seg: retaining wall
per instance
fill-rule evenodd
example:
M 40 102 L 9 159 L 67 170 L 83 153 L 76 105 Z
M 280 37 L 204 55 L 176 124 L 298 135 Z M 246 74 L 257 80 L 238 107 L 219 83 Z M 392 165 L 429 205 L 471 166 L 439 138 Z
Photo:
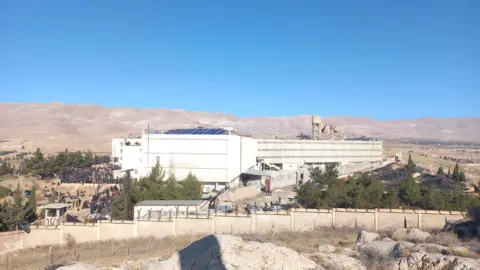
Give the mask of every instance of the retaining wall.
M 322 227 L 333 227 L 364 228 L 370 230 L 394 230 L 400 228 L 439 229 L 443 227 L 446 220 L 456 220 L 464 218 L 465 213 L 460 212 L 392 209 L 315 209 L 301 210 L 296 209 L 289 212 L 255 213 L 250 215 L 238 214 L 226 214 L 208 216 L 176 217 L 166 217 L 159 220 L 138 220 L 121 222 L 117 221 L 111 222 L 105 221 L 94 224 L 64 223 L 56 227 L 32 227 L 29 234 L 21 232 L 12 232 L 0 234 L 0 251 L 11 250 L 43 245 L 54 245 L 67 243 L 69 237 L 74 238 L 78 243 L 100 240 L 122 239 L 153 236 L 158 237 L 163 237 L 190 234 L 199 234 L 222 233 L 234 234 L 278 231 L 285 230 L 304 231 Z

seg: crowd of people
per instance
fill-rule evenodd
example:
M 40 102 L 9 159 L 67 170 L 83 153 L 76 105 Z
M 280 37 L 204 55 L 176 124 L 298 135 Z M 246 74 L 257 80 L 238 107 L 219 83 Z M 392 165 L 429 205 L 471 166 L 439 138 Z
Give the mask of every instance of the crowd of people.
M 114 168 L 110 167 L 103 167 L 97 168 L 99 167 L 77 168 L 73 167 L 71 168 L 65 169 L 58 173 L 58 176 L 62 184 L 63 183 L 82 183 L 80 184 L 88 183 L 107 184 L 111 184 L 116 182 L 113 173 Z
M 112 201 L 112 196 L 120 194 L 120 189 L 116 185 L 111 187 L 110 187 L 105 191 L 91 196 L 90 200 L 84 202 L 82 209 L 90 208 L 90 219 L 98 220 L 99 219 L 109 219 L 110 208 Z

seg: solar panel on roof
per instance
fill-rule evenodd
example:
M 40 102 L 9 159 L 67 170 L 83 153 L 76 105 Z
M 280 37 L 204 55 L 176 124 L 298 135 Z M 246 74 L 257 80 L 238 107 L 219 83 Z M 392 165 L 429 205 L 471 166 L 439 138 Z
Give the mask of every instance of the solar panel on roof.
M 172 129 L 165 132 L 165 134 L 182 134 L 182 135 L 186 134 L 205 135 L 221 135 L 228 134 L 227 130 L 215 128 L 191 128 L 189 129 Z

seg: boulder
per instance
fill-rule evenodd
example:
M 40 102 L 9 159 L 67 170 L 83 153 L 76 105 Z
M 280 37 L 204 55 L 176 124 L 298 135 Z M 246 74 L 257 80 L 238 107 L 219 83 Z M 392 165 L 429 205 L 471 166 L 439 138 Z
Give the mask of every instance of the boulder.
M 358 234 L 357 241 L 357 245 L 359 245 L 371 242 L 376 240 L 379 239 L 379 234 L 375 233 L 368 232 L 365 230 L 360 230 Z
M 416 228 L 413 228 L 409 230 L 407 236 L 407 240 L 412 241 L 421 242 L 425 242 L 427 239 L 432 237 L 432 235 L 430 233 L 422 231 Z
M 405 241 L 420 242 L 424 242 L 428 239 L 431 238 L 431 234 L 427 232 L 422 231 L 416 228 L 407 229 L 403 228 L 399 229 L 398 229 L 393 233 L 392 237 L 394 240 L 401 241 L 401 240 Z
M 401 240 L 406 240 L 407 236 L 407 229 L 403 228 L 402 228 L 395 230 L 395 231 L 392 235 L 392 237 L 393 239 L 398 241 Z
M 445 253 L 449 248 L 445 246 L 437 244 L 431 243 L 422 243 L 414 246 L 411 250 L 413 252 L 435 253 Z
M 472 259 L 453 256 L 448 256 L 440 254 L 418 252 L 414 252 L 407 257 L 401 257 L 396 260 L 398 270 L 421 270 L 425 269 L 434 270 L 441 270 L 445 269 L 460 270 L 480 269 L 480 260 L 476 260 Z
M 475 221 L 480 222 L 480 207 L 474 207 L 476 208 L 472 208 L 468 209 L 467 213 L 468 217 L 472 218 L 471 219 Z
M 125 262 L 121 265 L 120 269 L 124 270 L 137 269 L 148 270 L 152 270 L 163 269 L 163 262 L 155 258 L 150 258 L 150 259 L 135 261 L 129 261 Z
M 359 261 L 354 258 L 341 254 L 332 254 L 316 253 L 311 256 L 312 260 L 313 259 L 320 265 L 326 269 L 345 270 L 364 270 L 366 269 Z
M 411 252 L 411 249 L 413 246 L 414 245 L 410 246 L 404 242 L 397 242 L 391 251 L 391 256 L 395 258 L 399 258 L 406 257 L 410 256 Z
M 444 226 L 442 230 L 444 232 L 451 232 L 457 234 L 459 237 L 464 238 L 471 238 L 476 237 L 480 235 L 480 224 L 478 221 L 474 220 L 456 220 L 454 221 L 447 221 Z
M 337 250 L 336 249 L 334 246 L 330 245 L 320 245 L 318 249 L 318 252 L 327 254 L 329 253 L 333 253 Z
M 390 239 L 392 238 L 386 237 L 381 240 L 382 241 L 391 242 L 395 240 Z
M 358 251 L 362 252 L 363 254 L 367 254 L 371 256 L 383 256 L 383 257 L 392 255 L 394 252 L 396 246 L 400 244 L 401 244 L 401 247 L 413 248 L 416 245 L 413 243 L 403 241 L 399 242 L 393 241 L 385 241 L 381 240 L 383 241 L 374 241 L 357 247 Z
M 316 269 L 316 263 L 293 250 L 285 247 L 281 247 L 271 243 L 263 243 L 246 241 L 239 237 L 228 235 L 209 235 L 193 243 L 187 247 L 171 256 L 170 258 L 163 262 L 161 269 L 168 270 L 193 269 L 220 269 L 224 270 L 231 269 L 299 269 Z
M 369 243 L 367 243 L 357 247 L 358 251 L 363 252 L 361 253 L 368 254 L 374 256 L 386 256 L 390 255 L 390 254 L 397 243 L 398 242 L 390 241 L 373 241 Z
M 338 252 L 336 253 L 348 256 L 357 258 L 360 257 L 360 252 L 358 250 L 354 250 L 350 248 L 342 248 L 336 251 Z
M 74 263 L 76 264 L 67 265 L 56 268 L 54 269 L 61 270 L 105 270 L 109 269 L 114 270 L 114 269 L 116 270 L 119 268 L 110 268 L 102 267 L 80 263 Z M 46 269 L 48 269 L 47 267 Z

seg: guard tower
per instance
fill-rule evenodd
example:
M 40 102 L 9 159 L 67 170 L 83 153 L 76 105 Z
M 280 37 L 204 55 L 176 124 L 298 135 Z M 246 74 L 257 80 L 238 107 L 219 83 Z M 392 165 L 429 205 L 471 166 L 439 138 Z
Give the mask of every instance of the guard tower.
M 312 140 L 321 140 L 322 138 L 322 134 L 323 124 L 320 116 L 316 115 L 313 115 L 312 118 Z

